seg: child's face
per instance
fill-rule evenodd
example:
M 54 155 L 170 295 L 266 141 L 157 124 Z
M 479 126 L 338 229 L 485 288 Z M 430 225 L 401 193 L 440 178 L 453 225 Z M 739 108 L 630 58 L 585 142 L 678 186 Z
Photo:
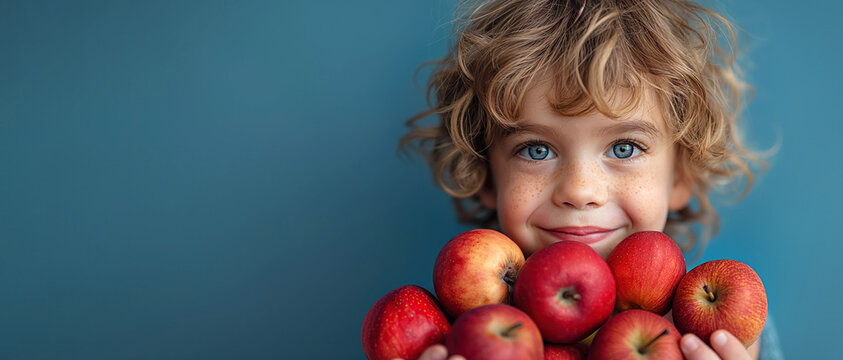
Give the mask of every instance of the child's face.
M 548 86 L 542 85 L 528 90 L 519 122 L 522 130 L 495 140 L 488 152 L 493 186 L 482 190 L 479 195 L 485 206 L 496 209 L 502 230 L 518 244 L 527 255 L 559 240 L 573 240 L 587 243 L 605 258 L 620 241 L 634 232 L 648 230 L 663 231 L 669 211 L 683 208 L 690 199 L 690 188 L 676 176 L 676 147 L 672 142 L 665 122 L 651 97 L 643 99 L 641 106 L 627 116 L 613 120 L 598 112 L 576 117 L 564 117 L 553 111 L 546 97 Z

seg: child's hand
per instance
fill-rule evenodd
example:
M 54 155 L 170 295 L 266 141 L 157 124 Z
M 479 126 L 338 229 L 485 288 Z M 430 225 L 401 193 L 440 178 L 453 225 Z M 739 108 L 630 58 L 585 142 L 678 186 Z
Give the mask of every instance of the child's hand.
M 440 344 L 439 344 L 428 347 L 422 354 L 418 360 L 445 360 L 447 356 L 447 351 L 446 347 Z M 465 360 L 466 360 L 463 356 L 457 355 L 453 355 L 446 360 Z
M 683 353 L 687 360 L 706 360 L 713 359 L 736 360 L 756 359 L 758 354 L 757 349 L 758 345 L 758 341 L 748 349 L 744 347 L 741 342 L 726 330 L 718 330 L 712 333 L 710 340 L 713 349 L 700 340 L 700 338 L 693 334 L 685 334 L 680 341 L 680 346 Z

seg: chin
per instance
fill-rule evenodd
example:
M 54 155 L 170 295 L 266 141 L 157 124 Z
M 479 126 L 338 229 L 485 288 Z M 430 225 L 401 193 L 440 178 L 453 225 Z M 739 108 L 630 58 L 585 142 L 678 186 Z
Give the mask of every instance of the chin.
M 591 247 L 605 260 L 606 260 L 611 252 L 612 248 L 612 247 L 608 246 L 608 243 L 598 243 L 594 244 L 591 244 Z
M 619 243 L 632 233 L 624 229 L 613 236 L 613 237 L 605 239 L 599 245 L 605 247 L 602 249 L 594 248 L 605 260 Z
M 507 231 L 504 227 L 500 227 L 500 231 L 514 241 L 522 251 L 525 257 L 528 257 L 532 254 L 555 242 L 554 239 L 550 239 L 546 238 L 539 233 L 527 230 L 525 230 L 518 232 L 513 232 Z
M 551 244 L 562 241 L 552 236 L 547 234 L 541 229 L 537 229 L 528 233 L 530 237 L 526 239 L 518 238 L 505 231 L 502 231 L 513 239 L 519 246 L 524 253 L 525 257 L 529 257 L 531 254 L 536 252 Z M 601 240 L 595 243 L 587 244 L 595 250 L 605 261 L 616 245 L 620 243 L 629 233 L 626 229 L 622 229 L 611 236 Z
M 628 234 L 624 231 L 619 231 L 611 236 L 601 240 L 595 243 L 587 244 L 594 249 L 605 261 L 612 251 Z
M 550 244 L 543 241 L 534 241 L 529 244 L 522 246 L 519 242 L 519 246 L 522 250 L 525 256 L 525 258 L 538 251 Z
M 612 239 L 608 238 L 597 243 L 589 244 L 605 261 L 613 249 L 617 243 L 617 242 Z
M 540 250 L 545 247 L 552 244 L 563 240 L 559 239 L 547 234 L 543 230 L 537 229 L 533 234 L 535 241 L 529 241 L 523 244 L 529 244 L 533 247 L 526 246 L 522 246 L 522 242 L 516 241 L 522 249 L 526 257 L 535 252 Z M 587 244 L 600 254 L 605 260 L 614 247 L 620 241 L 614 239 L 614 235 L 595 243 Z

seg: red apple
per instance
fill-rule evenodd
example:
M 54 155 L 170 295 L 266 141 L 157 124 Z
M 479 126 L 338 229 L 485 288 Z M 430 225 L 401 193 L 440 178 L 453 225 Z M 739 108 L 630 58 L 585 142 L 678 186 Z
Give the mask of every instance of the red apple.
M 642 310 L 635 309 L 622 312 L 612 317 L 601 327 L 589 349 L 588 360 L 616 360 L 675 359 L 680 360 L 684 358 L 679 346 L 680 333 L 668 320 L 656 314 Z
M 599 327 L 612 313 L 616 295 L 615 282 L 608 264 L 595 250 L 583 243 L 572 241 L 562 241 L 550 245 L 538 251 L 529 257 L 519 275 L 514 288 L 514 304 L 532 317 L 541 331 L 544 340 L 555 343 L 574 343 L 586 337 Z
M 640 309 L 664 315 L 670 310 L 677 285 L 687 270 L 682 251 L 671 238 L 662 232 L 654 231 L 643 231 L 631 234 L 618 244 L 608 257 L 607 261 L 615 278 L 617 294 L 615 309 L 621 311 L 632 309 Z
M 767 314 L 767 302 L 765 289 L 758 275 L 746 264 L 733 260 L 714 260 L 702 264 L 689 271 L 679 283 L 673 303 L 673 317 L 675 326 L 683 333 L 692 332 L 705 341 L 709 340 L 712 333 L 719 329 L 725 329 L 738 338 L 746 346 L 751 345 L 760 335 L 765 325 Z
M 456 320 L 446 340 L 449 355 L 461 355 L 468 359 L 496 360 L 501 359 L 537 360 L 543 359 L 543 344 L 540 332 L 533 320 L 524 312 L 509 305 L 501 304 L 492 304 L 476 308 L 465 313 Z
M 517 244 L 500 232 L 486 229 L 478 229 L 464 232 L 451 239 L 440 251 L 434 265 L 433 278 L 434 290 L 444 310 L 455 318 L 467 311 L 482 305 L 511 302 L 511 289 L 519 272 L 525 261 L 524 256 Z
M 586 360 L 586 355 L 585 346 L 579 345 L 569 345 L 545 343 L 544 352 L 544 360 Z
M 366 357 L 371 360 L 390 360 L 396 358 L 401 358 L 406 360 L 417 359 L 426 348 L 432 345 L 443 343 L 450 327 L 445 315 L 438 306 L 436 300 L 430 292 L 418 286 L 412 285 L 406 285 L 398 288 L 390 292 L 376 302 L 370 309 L 365 317 L 362 328 L 362 345 Z

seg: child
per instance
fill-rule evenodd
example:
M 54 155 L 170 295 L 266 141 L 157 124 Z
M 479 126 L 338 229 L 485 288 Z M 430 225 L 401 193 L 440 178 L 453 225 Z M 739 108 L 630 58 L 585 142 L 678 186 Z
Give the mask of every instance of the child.
M 605 258 L 626 235 L 645 230 L 664 231 L 679 241 L 684 251 L 701 253 L 709 237 L 717 231 L 717 216 L 708 198 L 713 185 L 746 176 L 748 192 L 754 178 L 750 164 L 764 164 L 760 157 L 743 146 L 737 126 L 745 85 L 740 79 L 734 55 L 719 45 L 717 32 L 723 28 L 734 46 L 736 35 L 726 18 L 686 0 L 488 0 L 469 7 L 456 28 L 458 39 L 431 77 L 428 90 L 436 96 L 432 108 L 409 119 L 410 132 L 401 139 L 401 148 L 412 147 L 426 156 L 437 184 L 453 198 L 460 221 L 503 231 L 528 255 L 560 239 L 586 242 Z M 747 349 L 726 330 L 713 333 L 711 348 L 691 333 L 682 337 L 681 347 L 687 359 L 735 359 L 758 358 L 759 347 L 771 346 L 762 339 Z M 429 348 L 421 359 L 445 359 L 446 349 L 440 345 Z M 433 126 L 422 126 L 419 120 L 436 113 L 440 121 Z M 696 234 L 693 224 L 701 225 L 701 236 Z

